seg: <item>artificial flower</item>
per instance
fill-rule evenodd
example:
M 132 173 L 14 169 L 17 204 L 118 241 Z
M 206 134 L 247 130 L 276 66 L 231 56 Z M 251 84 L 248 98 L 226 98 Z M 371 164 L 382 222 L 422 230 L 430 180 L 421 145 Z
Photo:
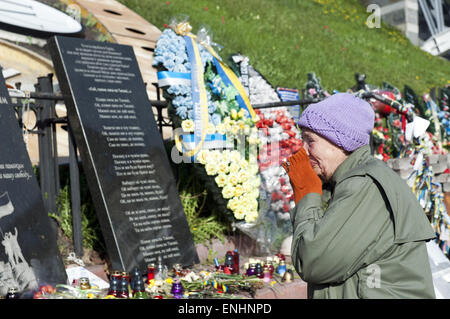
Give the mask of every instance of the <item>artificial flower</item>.
M 188 132 L 194 132 L 194 129 L 195 125 L 193 121 L 189 119 L 186 120 L 184 120 L 181 124 L 181 128 L 182 126 L 183 131 Z

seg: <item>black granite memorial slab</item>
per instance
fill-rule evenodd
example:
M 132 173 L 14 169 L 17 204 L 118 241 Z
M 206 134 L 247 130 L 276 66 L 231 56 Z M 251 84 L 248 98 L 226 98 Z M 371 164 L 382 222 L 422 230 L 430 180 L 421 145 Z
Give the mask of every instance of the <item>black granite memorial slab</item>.
M 20 291 L 33 290 L 44 284 L 67 284 L 67 274 L 57 246 L 57 235 L 50 223 L 50 218 L 45 210 L 39 186 L 30 161 L 23 138 L 7 89 L 0 66 L 0 132 L 1 136 L 0 141 L 0 275 L 0 295 L 5 296 L 8 289 L 14 287 Z
M 160 255 L 167 267 L 177 263 L 187 266 L 200 262 L 198 257 L 181 203 L 162 138 L 158 130 L 143 80 L 132 47 L 123 45 L 56 36 L 50 40 L 49 46 L 58 80 L 65 99 L 69 123 L 79 150 L 83 166 L 105 240 L 109 257 L 114 268 L 129 271 L 135 266 L 144 271 L 149 263 L 155 263 Z

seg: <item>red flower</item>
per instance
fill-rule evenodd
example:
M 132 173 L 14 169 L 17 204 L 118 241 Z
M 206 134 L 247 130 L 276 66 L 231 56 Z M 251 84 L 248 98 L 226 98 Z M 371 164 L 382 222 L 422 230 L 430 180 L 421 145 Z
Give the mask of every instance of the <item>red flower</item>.
M 208 7 L 205 7 L 205 11 L 208 11 Z
M 269 127 L 272 127 L 273 125 L 273 121 L 274 123 L 273 119 L 264 119 L 264 124 Z
M 329 28 L 328 27 L 326 24 L 324 27 L 325 30 Z
M 289 135 L 290 138 L 294 138 L 296 135 L 296 133 L 294 131 L 288 130 L 284 132 Z
M 164 28 L 168 28 L 168 24 L 164 24 Z
M 169 5 L 170 5 L 171 2 L 170 1 L 166 1 L 166 4 Z

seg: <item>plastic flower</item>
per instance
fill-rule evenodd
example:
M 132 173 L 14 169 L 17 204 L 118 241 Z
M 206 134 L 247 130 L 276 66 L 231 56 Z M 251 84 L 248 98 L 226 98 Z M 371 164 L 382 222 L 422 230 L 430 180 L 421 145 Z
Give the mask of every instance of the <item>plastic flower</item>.
M 224 135 L 226 134 L 226 130 L 225 125 L 224 123 L 220 123 L 216 125 L 216 131 L 220 134 Z
M 186 107 L 182 106 L 176 108 L 176 113 L 182 120 L 186 120 L 187 119 L 188 111 Z M 190 119 L 189 121 L 191 121 L 193 123 Z
M 210 122 L 209 124 L 208 122 L 207 134 L 214 134 L 216 132 L 216 128 L 214 124 Z
M 241 220 L 245 218 L 246 214 L 246 213 L 243 207 L 241 206 L 237 208 L 234 212 L 234 217 L 239 220 Z
M 216 183 L 219 187 L 223 187 L 227 184 L 228 180 L 228 179 L 226 174 L 219 174 L 219 175 L 215 177 L 215 181 Z
M 221 161 L 222 157 L 222 155 L 220 151 L 218 150 L 213 150 L 209 152 L 207 160 L 208 162 L 212 162 L 216 164 L 217 164 Z
M 227 174 L 229 171 L 229 166 L 227 162 L 223 161 L 221 161 L 218 165 L 218 172 L 222 174 Z
M 230 185 L 227 185 L 223 188 L 222 193 L 223 197 L 226 199 L 232 198 L 234 194 L 234 187 Z
M 233 186 L 236 186 L 239 182 L 239 175 L 238 177 L 237 173 L 233 173 L 229 175 L 228 180 L 229 184 Z
M 243 159 L 238 160 L 240 161 L 238 162 L 241 169 L 247 169 L 249 166 L 249 162 L 246 160 L 242 158 Z
M 230 174 L 234 174 L 238 172 L 240 169 L 240 167 L 238 163 L 232 159 L 231 160 L 231 164 L 229 166 L 229 170 Z
M 217 164 L 213 162 L 210 162 L 205 165 L 206 174 L 207 173 L 209 175 L 216 175 L 218 171 L 218 166 Z
M 238 197 L 233 197 L 228 201 L 227 208 L 229 208 L 233 212 L 237 210 L 240 205 L 240 201 Z
M 194 126 L 195 126 L 193 121 L 189 119 L 186 120 L 184 120 L 181 124 L 181 128 L 182 126 L 183 131 L 188 132 L 194 132 Z
M 256 211 L 252 211 L 248 213 L 245 216 L 245 221 L 248 223 L 253 223 L 257 220 L 258 216 L 258 212 Z
M 247 181 L 249 177 L 249 175 L 248 171 L 244 168 L 245 169 L 241 169 L 237 174 L 238 178 L 238 182 L 241 183 L 243 183 Z
M 229 164 L 230 161 L 231 151 L 228 149 L 224 150 L 223 149 L 221 156 L 222 154 L 221 161 L 222 162 L 228 164 Z
M 231 119 L 236 120 L 238 118 L 238 114 L 237 110 L 233 109 L 230 111 L 230 113 Z
M 243 189 L 242 185 L 238 184 L 240 185 L 237 185 L 234 189 L 234 196 L 237 197 L 241 196 L 244 192 L 244 187 Z
M 232 125 L 229 131 L 230 131 L 231 134 L 236 135 L 238 134 L 240 129 L 239 125 L 235 124 L 236 125 Z
M 200 163 L 204 165 L 206 164 L 208 156 L 209 156 L 210 151 L 205 149 L 203 149 L 199 151 L 196 156 L 196 160 Z

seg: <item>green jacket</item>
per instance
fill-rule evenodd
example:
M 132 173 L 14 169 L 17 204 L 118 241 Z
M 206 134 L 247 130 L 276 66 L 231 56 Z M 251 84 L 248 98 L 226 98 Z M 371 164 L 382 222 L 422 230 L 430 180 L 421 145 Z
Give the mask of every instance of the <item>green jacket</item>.
M 402 179 L 382 162 L 371 155 L 369 146 L 364 146 L 354 151 L 337 169 L 330 182 L 331 191 L 322 195 L 315 193 L 307 194 L 297 205 L 291 215 L 293 227 L 292 261 L 301 278 L 308 283 L 308 298 L 435 298 L 430 266 L 425 242 L 435 237 L 435 233 L 412 191 Z M 324 211 L 324 202 L 327 207 Z

